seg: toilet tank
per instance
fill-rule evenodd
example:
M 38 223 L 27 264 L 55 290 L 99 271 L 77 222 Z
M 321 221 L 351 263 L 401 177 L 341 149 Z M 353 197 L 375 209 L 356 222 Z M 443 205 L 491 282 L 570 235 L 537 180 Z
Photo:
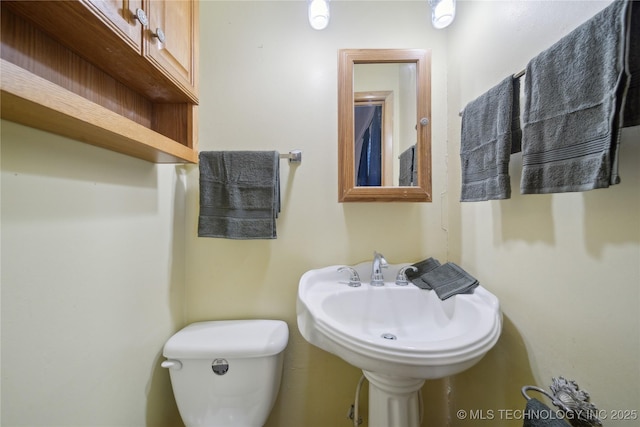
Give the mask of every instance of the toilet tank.
M 263 427 L 276 399 L 282 374 L 283 353 L 288 341 L 288 328 L 285 322 L 278 320 L 226 320 L 194 323 L 184 328 L 171 337 L 164 346 L 163 355 L 168 359 L 162 365 L 169 368 L 175 399 L 183 421 L 187 427 L 205 426 L 210 427 Z

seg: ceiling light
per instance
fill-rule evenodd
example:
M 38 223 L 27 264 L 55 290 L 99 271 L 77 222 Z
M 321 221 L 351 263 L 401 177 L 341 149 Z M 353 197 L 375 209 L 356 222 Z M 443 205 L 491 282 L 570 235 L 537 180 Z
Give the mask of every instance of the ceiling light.
M 455 15 L 455 0 L 429 0 L 432 12 L 432 24 L 434 28 L 439 29 L 445 28 L 453 22 Z
M 330 17 L 329 4 L 329 0 L 309 0 L 308 9 L 308 16 L 311 27 L 317 30 L 321 30 L 327 27 Z

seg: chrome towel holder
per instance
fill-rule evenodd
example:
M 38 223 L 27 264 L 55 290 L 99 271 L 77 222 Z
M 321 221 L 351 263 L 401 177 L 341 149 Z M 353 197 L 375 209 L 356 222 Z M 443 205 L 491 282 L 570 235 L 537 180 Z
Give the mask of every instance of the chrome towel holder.
M 292 163 L 297 164 L 301 163 L 302 159 L 302 151 L 300 150 L 293 150 L 286 154 L 280 154 L 279 157 L 281 159 L 288 159 L 290 164 Z
M 567 380 L 562 377 L 554 378 L 550 387 L 552 394 L 539 387 L 529 385 L 522 387 L 521 392 L 527 401 L 531 399 L 526 392 L 530 390 L 540 392 L 551 400 L 553 404 L 557 407 L 565 414 L 565 418 L 574 426 L 582 426 L 586 427 L 597 426 L 602 426 L 602 423 L 598 417 L 599 411 L 593 403 L 589 402 L 590 396 L 587 391 L 579 389 L 578 384 L 572 380 Z

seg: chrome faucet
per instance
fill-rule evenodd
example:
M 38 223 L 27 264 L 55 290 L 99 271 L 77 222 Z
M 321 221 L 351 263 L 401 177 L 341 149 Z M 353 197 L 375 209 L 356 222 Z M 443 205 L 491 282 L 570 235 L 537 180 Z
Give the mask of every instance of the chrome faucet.
M 387 268 L 388 264 L 384 256 L 376 251 L 374 251 L 374 257 L 372 265 L 371 286 L 384 286 L 384 280 L 383 275 L 381 271 L 382 268 Z

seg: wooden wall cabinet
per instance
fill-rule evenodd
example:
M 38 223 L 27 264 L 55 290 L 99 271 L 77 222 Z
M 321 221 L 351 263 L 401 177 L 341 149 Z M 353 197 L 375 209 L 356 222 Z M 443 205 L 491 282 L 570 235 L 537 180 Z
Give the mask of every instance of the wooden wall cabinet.
M 193 66 L 194 36 L 192 30 L 186 32 L 191 36 L 185 37 L 185 29 L 193 28 L 194 2 L 176 1 L 157 1 L 145 0 L 145 8 L 148 12 L 149 26 L 144 39 L 144 48 L 143 55 L 158 68 L 162 70 L 189 93 L 197 99 Z M 159 42 L 158 32 L 161 32 L 164 42 Z
M 2 0 L 1 5 L 1 101 L 3 118 L 70 137 L 85 142 L 157 163 L 197 162 L 197 130 L 199 27 L 198 0 L 116 0 L 12 1 Z M 141 10 L 146 20 L 137 18 Z
M 143 10 L 142 0 L 81 0 L 85 7 L 92 11 L 113 33 L 117 34 L 137 52 L 142 52 L 142 25 L 136 17 L 136 11 Z

